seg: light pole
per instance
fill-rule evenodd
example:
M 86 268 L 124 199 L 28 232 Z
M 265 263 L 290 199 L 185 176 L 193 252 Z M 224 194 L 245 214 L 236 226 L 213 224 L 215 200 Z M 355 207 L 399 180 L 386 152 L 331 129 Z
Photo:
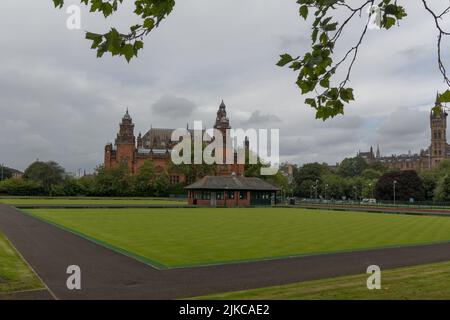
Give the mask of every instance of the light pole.
M 395 179 L 393 182 L 393 193 L 394 207 L 396 204 L 396 186 L 397 182 Z
M 318 197 L 318 184 L 319 180 L 317 179 L 316 178 L 315 191 L 315 198 L 317 201 Z
M 372 187 L 372 183 L 370 183 L 368 184 L 371 194 L 371 198 L 374 199 L 374 189 Z
M 325 184 L 325 200 L 327 200 L 327 192 L 328 184 Z

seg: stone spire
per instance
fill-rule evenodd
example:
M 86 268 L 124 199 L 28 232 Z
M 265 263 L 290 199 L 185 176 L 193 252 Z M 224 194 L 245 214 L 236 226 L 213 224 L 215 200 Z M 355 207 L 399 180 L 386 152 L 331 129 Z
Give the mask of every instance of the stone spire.
M 115 145 L 122 144 L 135 144 L 134 127 L 131 116 L 130 115 L 127 108 L 126 112 L 122 119 L 122 123 L 121 121 L 120 126 L 119 132 L 115 141 Z
M 222 101 L 220 105 L 217 114 L 216 121 L 214 127 L 216 129 L 230 129 L 229 119 L 228 119 L 226 111 L 226 106 L 223 100 Z
M 143 141 L 141 132 L 139 132 L 139 134 L 137 138 L 137 148 L 143 148 Z
M 128 120 L 132 121 L 130 114 L 129 116 L 129 112 L 128 108 L 126 108 L 126 112 L 124 116 L 123 115 L 123 120 Z

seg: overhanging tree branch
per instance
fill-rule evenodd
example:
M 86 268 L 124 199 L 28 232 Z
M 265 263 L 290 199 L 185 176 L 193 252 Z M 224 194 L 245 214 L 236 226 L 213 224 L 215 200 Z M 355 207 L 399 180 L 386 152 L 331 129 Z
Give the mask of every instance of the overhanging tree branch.
M 316 110 L 316 118 L 325 120 L 331 117 L 344 113 L 344 105 L 354 100 L 353 89 L 347 86 L 350 80 L 352 71 L 372 18 L 375 18 L 378 27 L 387 30 L 396 25 L 406 16 L 405 8 L 399 4 L 397 0 L 360 0 L 359 5 L 350 5 L 344 0 L 296 0 L 300 6 L 298 14 L 306 20 L 311 17 L 311 37 L 312 43 L 309 52 L 295 58 L 289 54 L 283 54 L 277 65 L 282 67 L 287 66 L 298 74 L 296 83 L 303 95 L 310 95 L 304 102 Z M 114 28 L 105 34 L 86 32 L 86 38 L 92 41 L 92 49 L 97 50 L 97 56 L 102 57 L 107 51 L 113 55 L 124 56 L 128 62 L 143 48 L 145 36 L 155 29 L 172 11 L 175 5 L 175 0 L 134 0 L 134 13 L 141 18 L 141 23 L 131 26 L 129 33 L 121 33 Z M 430 7 L 427 0 L 421 0 L 426 11 L 433 17 L 438 34 L 437 48 L 438 66 L 446 84 L 450 87 L 450 80 L 443 60 L 442 45 L 443 38 L 450 35 L 449 31 L 445 30 L 442 25 L 442 21 L 450 12 L 450 5 L 438 13 Z M 335 63 L 335 47 L 354 19 L 362 17 L 364 9 L 368 11 L 367 21 L 363 26 L 357 42 L 345 52 L 342 58 Z M 107 18 L 119 10 L 119 6 L 124 0 L 79 0 L 88 7 L 91 12 L 101 12 Z M 336 79 L 336 72 L 345 65 L 348 67 L 342 80 Z M 440 102 L 450 102 L 450 90 L 440 95 Z M 57 8 L 62 8 L 65 0 L 52 0 Z M 342 14 L 345 18 L 341 21 L 337 18 Z

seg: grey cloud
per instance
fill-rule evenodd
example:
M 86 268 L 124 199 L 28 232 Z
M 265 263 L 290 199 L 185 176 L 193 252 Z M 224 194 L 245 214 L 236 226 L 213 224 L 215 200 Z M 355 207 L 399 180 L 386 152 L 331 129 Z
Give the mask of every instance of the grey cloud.
M 421 135 L 427 132 L 429 124 L 429 113 L 425 111 L 415 110 L 407 108 L 404 108 L 396 110 L 386 117 L 378 131 L 380 136 L 389 137 L 399 139 L 413 135 Z
M 165 95 L 162 97 L 152 105 L 152 111 L 156 113 L 160 116 L 172 119 L 186 118 L 192 115 L 192 114 L 196 109 L 197 107 L 195 103 L 187 99 L 170 95 Z
M 255 110 L 245 122 L 244 120 L 244 125 L 250 126 L 265 125 L 273 125 L 273 124 L 282 122 L 281 118 L 276 115 L 272 114 L 264 114 L 259 110 Z
M 355 90 L 356 101 L 346 108 L 346 115 L 324 123 L 315 119 L 314 111 L 304 105 L 304 99 L 295 85 L 296 75 L 290 70 L 277 67 L 278 55 L 287 52 L 302 54 L 307 48 L 311 31 L 298 14 L 298 5 L 293 1 L 269 1 L 261 5 L 260 0 L 218 0 L 214 1 L 196 0 L 177 2 L 176 10 L 146 41 L 144 51 L 131 63 L 107 55 L 98 60 L 84 37 L 83 31 L 103 32 L 112 24 L 122 29 L 135 21 L 130 11 L 107 20 L 82 10 L 82 31 L 70 31 L 65 28 L 66 10 L 55 10 L 51 4 L 33 0 L 2 0 L 0 6 L 2 57 L 0 64 L 0 150 L 9 150 L 0 154 L 0 161 L 23 170 L 34 159 L 55 160 L 72 172 L 79 168 L 90 170 L 102 162 L 103 144 L 114 139 L 122 115 L 128 106 L 137 130 L 146 130 L 151 126 L 183 127 L 186 121 L 201 120 L 211 126 L 220 100 L 224 97 L 232 126 L 280 126 L 282 159 L 300 163 L 315 161 L 333 163 L 379 142 L 383 152 L 406 152 L 410 148 L 414 151 L 428 145 L 428 116 L 412 110 L 411 106 L 432 104 L 436 90 L 442 88 L 441 77 L 436 69 L 435 51 L 426 47 L 435 48 L 435 32 L 423 16 L 420 4 L 408 3 L 408 17 L 399 28 L 394 28 L 389 32 L 371 31 L 352 70 L 351 85 Z M 259 108 L 249 116 L 245 107 L 250 105 Z M 352 43 L 342 37 L 341 49 Z M 26 9 L 27 19 L 16 19 Z M 66 4 L 80 3 L 72 0 Z M 233 15 L 233 25 L 228 22 Z M 133 5 L 126 2 L 126 9 Z M 171 93 L 158 100 L 165 93 Z
M 417 153 L 422 149 L 428 148 L 430 136 L 429 129 L 429 112 L 409 108 L 403 108 L 396 110 L 387 116 L 377 130 L 377 139 L 381 146 L 381 150 L 384 155 L 406 153 L 411 150 L 413 153 Z

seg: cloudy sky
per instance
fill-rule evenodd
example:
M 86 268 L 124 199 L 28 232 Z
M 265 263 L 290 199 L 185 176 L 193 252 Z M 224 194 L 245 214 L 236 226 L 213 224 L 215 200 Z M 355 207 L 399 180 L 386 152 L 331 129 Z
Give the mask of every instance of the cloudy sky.
M 129 64 L 118 58 L 97 59 L 84 37 L 84 31 L 105 32 L 112 24 L 123 31 L 136 20 L 128 10 L 109 20 L 82 10 L 82 30 L 67 30 L 65 10 L 55 10 L 51 0 L 2 0 L 0 4 L 1 38 L 0 81 L 0 161 L 9 166 L 23 169 L 35 159 L 59 161 L 68 171 L 76 172 L 79 168 L 91 171 L 102 162 L 104 145 L 114 139 L 121 118 L 128 107 L 136 125 L 136 131 L 146 132 L 150 127 L 184 127 L 195 120 L 201 120 L 212 126 L 218 106 L 223 98 L 233 127 L 280 128 L 282 160 L 298 163 L 316 161 L 334 163 L 379 143 L 383 154 L 415 152 L 429 145 L 428 113 L 437 91 L 445 88 L 436 65 L 436 34 L 432 21 L 417 1 L 405 1 L 409 16 L 399 27 L 388 31 L 373 30 L 369 32 L 360 52 L 351 80 L 357 100 L 347 107 L 345 116 L 324 122 L 315 119 L 313 111 L 303 104 L 304 99 L 295 85 L 296 75 L 289 70 L 275 66 L 279 53 L 303 54 L 310 44 L 308 25 L 298 17 L 298 6 L 294 0 L 179 0 L 172 15 L 148 38 L 140 56 Z M 351 45 L 357 36 L 358 22 L 344 40 L 343 47 Z M 440 0 L 430 0 L 431 5 L 438 5 Z M 66 6 L 80 2 L 67 0 Z

